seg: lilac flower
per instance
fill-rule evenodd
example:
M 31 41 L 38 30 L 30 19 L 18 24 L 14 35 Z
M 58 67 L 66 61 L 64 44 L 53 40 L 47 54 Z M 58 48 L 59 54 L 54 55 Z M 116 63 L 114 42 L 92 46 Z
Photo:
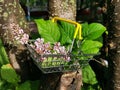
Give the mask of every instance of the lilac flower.
M 72 59 L 70 57 L 66 55 L 65 58 L 66 61 L 70 61 Z
M 49 50 L 50 48 L 51 50 L 50 43 L 45 43 L 44 46 L 44 48 Z
M 29 35 L 27 34 L 23 34 L 23 35 L 19 41 L 21 44 L 27 44 L 29 39 Z
M 44 39 L 42 38 L 37 38 L 36 41 L 41 44 L 45 43 L 44 42 Z
M 64 46 L 63 46 L 59 48 L 61 54 L 67 54 L 67 53 Z
M 29 39 L 29 35 L 25 33 L 24 33 L 23 29 L 20 28 L 19 25 L 14 24 L 16 23 L 11 23 L 10 26 L 10 28 L 12 32 L 11 32 L 13 36 L 13 42 L 16 41 L 14 42 L 18 42 L 22 44 L 27 44 Z
M 43 38 L 39 38 L 37 39 L 36 39 L 34 43 L 32 44 L 34 45 L 31 45 L 36 52 L 41 55 L 46 54 L 61 54 L 66 56 L 62 57 L 59 57 L 63 60 L 70 61 L 70 58 L 67 54 L 67 49 L 66 51 L 65 46 L 62 46 L 61 47 L 60 42 L 56 42 L 53 46 L 53 48 L 48 41 L 48 43 L 45 43 Z M 40 61 L 43 61 L 47 59 L 45 56 L 44 58 L 42 57 L 41 56 Z M 54 59 L 55 59 L 55 58 L 54 57 Z
M 38 60 L 43 61 L 47 59 L 44 57 L 42 57 Z
M 53 49 L 55 53 L 66 54 L 67 54 L 67 52 L 64 46 L 60 46 L 60 45 L 59 41 L 58 43 L 55 43 Z
M 25 33 L 24 32 L 23 29 L 20 29 L 18 33 L 21 34 Z

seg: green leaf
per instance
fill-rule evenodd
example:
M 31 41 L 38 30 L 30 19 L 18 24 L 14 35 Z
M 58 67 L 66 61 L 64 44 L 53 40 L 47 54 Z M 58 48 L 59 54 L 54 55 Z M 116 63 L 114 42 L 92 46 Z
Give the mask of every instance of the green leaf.
M 82 26 L 82 35 L 83 39 L 89 35 L 89 27 L 88 23 L 83 23 Z
M 0 78 L 0 90 L 6 90 L 4 88 L 5 86 L 3 85 L 6 85 L 6 81 L 5 81 Z
M 16 87 L 16 90 L 31 90 L 31 85 L 29 81 L 27 81 L 21 84 Z
M 61 21 L 60 24 L 61 26 L 64 30 L 67 35 L 68 35 L 71 40 L 72 40 L 74 35 L 75 29 L 76 27 L 74 25 L 67 22 L 65 22 Z
M 83 82 L 88 84 L 92 84 L 91 85 L 98 83 L 97 82 L 96 76 L 94 72 L 90 66 L 90 65 L 87 66 L 82 69 Z
M 103 32 L 104 33 L 106 29 L 107 28 L 102 25 L 103 24 L 97 23 L 92 23 L 88 25 L 87 23 L 83 24 L 82 25 L 83 29 L 82 30 L 82 35 L 84 39 L 94 40 L 101 36 L 102 36 Z
M 74 25 L 67 22 L 61 21 L 58 23 L 59 29 L 60 27 L 61 37 L 60 39 L 61 45 L 66 44 L 71 44 L 73 39 L 73 37 L 75 30 L 75 26 Z
M 0 69 L 3 64 L 4 66 L 4 64 L 1 54 L 0 55 Z
M 36 19 L 35 21 L 37 25 L 38 29 L 38 31 L 41 37 L 44 38 L 45 42 L 47 42 L 54 43 L 59 41 L 60 37 L 59 27 L 58 27 L 56 23 L 54 23 L 50 20 L 46 20 L 46 21 L 42 19 Z
M 10 63 L 9 62 L 9 61 L 7 53 L 1 39 L 0 40 L 0 56 L 1 54 L 0 58 L 0 62 L 2 65 Z
M 20 81 L 20 76 L 17 75 L 17 74 L 10 64 L 6 64 L 8 65 L 3 65 L 1 68 L 1 75 L 2 79 L 6 80 L 7 82 L 16 84 L 17 83 Z
M 82 42 L 81 47 L 81 51 L 85 54 L 97 54 L 98 53 L 100 48 L 102 47 L 102 43 L 98 42 L 99 41 L 86 40 Z
M 14 90 L 15 88 L 14 84 L 6 82 L 7 81 L 1 80 L 0 83 L 0 90 Z
M 61 26 L 60 28 L 61 36 L 60 41 L 61 45 L 70 44 L 72 43 L 72 41 L 69 36 Z

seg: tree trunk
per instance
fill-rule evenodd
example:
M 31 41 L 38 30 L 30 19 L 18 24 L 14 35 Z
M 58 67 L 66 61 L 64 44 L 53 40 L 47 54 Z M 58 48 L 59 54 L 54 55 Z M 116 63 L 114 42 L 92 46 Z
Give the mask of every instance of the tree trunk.
M 49 12 L 50 16 L 55 17 L 56 16 L 68 19 L 72 20 L 76 20 L 76 0 L 49 0 Z
M 55 16 L 68 19 L 76 21 L 76 0 L 49 0 L 49 13 L 51 17 L 57 17 Z M 78 71 L 74 72 L 63 73 L 60 79 L 59 86 L 60 87 L 56 90 L 80 90 L 82 83 L 82 71 L 80 70 L 77 72 Z
M 28 24 L 26 21 L 24 12 L 19 3 L 19 0 L 0 0 L 0 37 L 4 43 L 6 49 L 8 54 L 9 58 L 11 64 L 21 76 L 22 79 L 27 79 L 29 75 L 28 74 L 28 60 L 26 60 L 27 56 L 26 54 L 26 50 L 25 46 L 20 44 L 16 44 L 16 42 L 14 40 L 15 37 L 13 35 L 12 30 L 22 29 L 25 33 L 29 34 L 30 33 L 29 29 Z
M 108 29 L 109 33 L 108 37 L 109 43 L 108 41 L 109 46 L 109 50 L 108 54 L 109 60 L 109 75 L 108 73 L 109 80 L 107 85 L 109 85 L 106 87 L 109 87 L 105 90 L 120 90 L 120 74 L 119 76 L 120 70 L 120 1 L 118 0 L 108 0 Z

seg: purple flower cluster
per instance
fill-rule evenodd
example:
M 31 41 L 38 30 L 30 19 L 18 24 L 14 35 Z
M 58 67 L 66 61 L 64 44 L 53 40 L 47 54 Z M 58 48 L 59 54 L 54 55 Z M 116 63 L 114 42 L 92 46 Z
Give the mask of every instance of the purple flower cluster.
M 27 44 L 29 39 L 29 35 L 25 33 L 24 33 L 23 29 L 20 28 L 19 25 L 14 24 L 16 23 L 12 23 L 11 22 L 10 27 L 13 37 L 13 41 L 17 42 L 15 43 Z
M 64 46 L 61 46 L 59 42 L 56 42 L 53 46 L 49 44 L 51 43 L 47 42 L 49 43 L 45 43 L 43 38 L 39 38 L 35 40 L 34 44 L 29 45 L 37 52 L 37 53 L 42 55 L 45 54 L 57 54 L 64 55 L 64 57 L 60 57 L 60 58 L 65 60 L 68 61 L 70 60 L 70 57 L 66 54 L 68 53 Z M 44 58 L 40 58 L 40 61 L 42 61 L 46 59 L 45 56 Z
M 61 54 L 66 56 L 62 58 L 68 61 L 70 61 L 70 57 L 66 54 L 68 54 L 68 52 L 65 47 L 66 46 L 62 46 L 61 47 L 60 42 L 56 42 L 53 47 L 53 50 L 54 54 Z
M 35 40 L 34 44 L 30 44 L 30 45 L 38 54 L 42 55 L 47 54 L 45 55 L 50 54 L 52 54 L 50 55 L 55 54 L 64 55 L 64 57 L 60 57 L 60 59 L 68 61 L 70 61 L 70 57 L 68 56 L 68 52 L 65 47 L 66 46 L 62 46 L 61 47 L 60 42 L 57 42 L 53 45 L 52 46 L 49 42 L 45 43 L 43 38 L 39 38 Z M 29 39 L 29 35 L 25 33 L 24 33 L 23 29 L 20 28 L 19 25 L 14 24 L 16 23 L 11 23 L 10 26 L 11 31 L 13 39 L 13 42 L 16 42 L 18 44 L 19 43 L 24 44 L 28 44 Z M 48 58 L 44 57 L 42 57 L 41 56 L 40 61 L 46 60 Z
M 41 39 L 39 38 L 35 40 L 34 44 L 31 44 L 31 47 L 39 54 L 51 54 L 51 48 L 50 43 L 44 43 L 44 39 Z

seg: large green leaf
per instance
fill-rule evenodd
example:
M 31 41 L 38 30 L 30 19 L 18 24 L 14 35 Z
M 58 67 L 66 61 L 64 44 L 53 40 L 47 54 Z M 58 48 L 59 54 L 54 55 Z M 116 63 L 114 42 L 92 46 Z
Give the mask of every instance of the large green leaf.
M 92 84 L 91 85 L 98 83 L 97 82 L 96 76 L 94 72 L 90 66 L 90 65 L 87 66 L 82 69 L 83 82 L 88 84 Z
M 18 75 L 17 74 L 13 68 L 8 64 L 7 65 L 3 65 L 1 68 L 1 75 L 2 79 L 6 80 L 7 82 L 16 84 L 17 83 L 20 81 L 20 76 Z
M 35 21 L 37 25 L 38 29 L 38 31 L 41 37 L 44 38 L 45 42 L 47 42 L 54 43 L 59 41 L 60 37 L 59 27 L 58 27 L 56 23 L 54 23 L 50 20 L 36 19 Z
M 99 41 L 86 40 L 82 42 L 81 47 L 81 51 L 85 54 L 97 54 L 98 53 L 100 48 L 102 47 L 102 43 L 98 42 Z
M 72 43 L 72 41 L 69 36 L 61 26 L 59 27 L 60 29 L 61 36 L 60 41 L 61 45 L 70 44 Z
M 61 21 L 60 24 L 62 28 L 63 28 L 65 33 L 68 35 L 71 40 L 72 40 L 74 35 L 75 29 L 76 27 L 74 25 L 67 22 L 65 22 Z
M 83 24 L 82 25 L 83 29 L 82 30 L 82 35 L 84 39 L 87 39 L 92 40 L 96 39 L 101 36 L 102 36 L 103 32 L 104 33 L 106 29 L 107 28 L 102 25 L 103 24 L 97 23 L 92 23 L 88 25 L 87 23 Z
M 60 29 L 61 35 L 61 36 L 60 40 L 61 44 L 71 44 L 73 39 L 73 37 L 75 30 L 75 26 L 74 25 L 67 22 L 60 21 L 60 23 L 58 25 Z
M 89 35 L 89 24 L 87 23 L 83 23 L 82 26 L 82 36 L 84 40 L 85 38 L 86 37 Z

